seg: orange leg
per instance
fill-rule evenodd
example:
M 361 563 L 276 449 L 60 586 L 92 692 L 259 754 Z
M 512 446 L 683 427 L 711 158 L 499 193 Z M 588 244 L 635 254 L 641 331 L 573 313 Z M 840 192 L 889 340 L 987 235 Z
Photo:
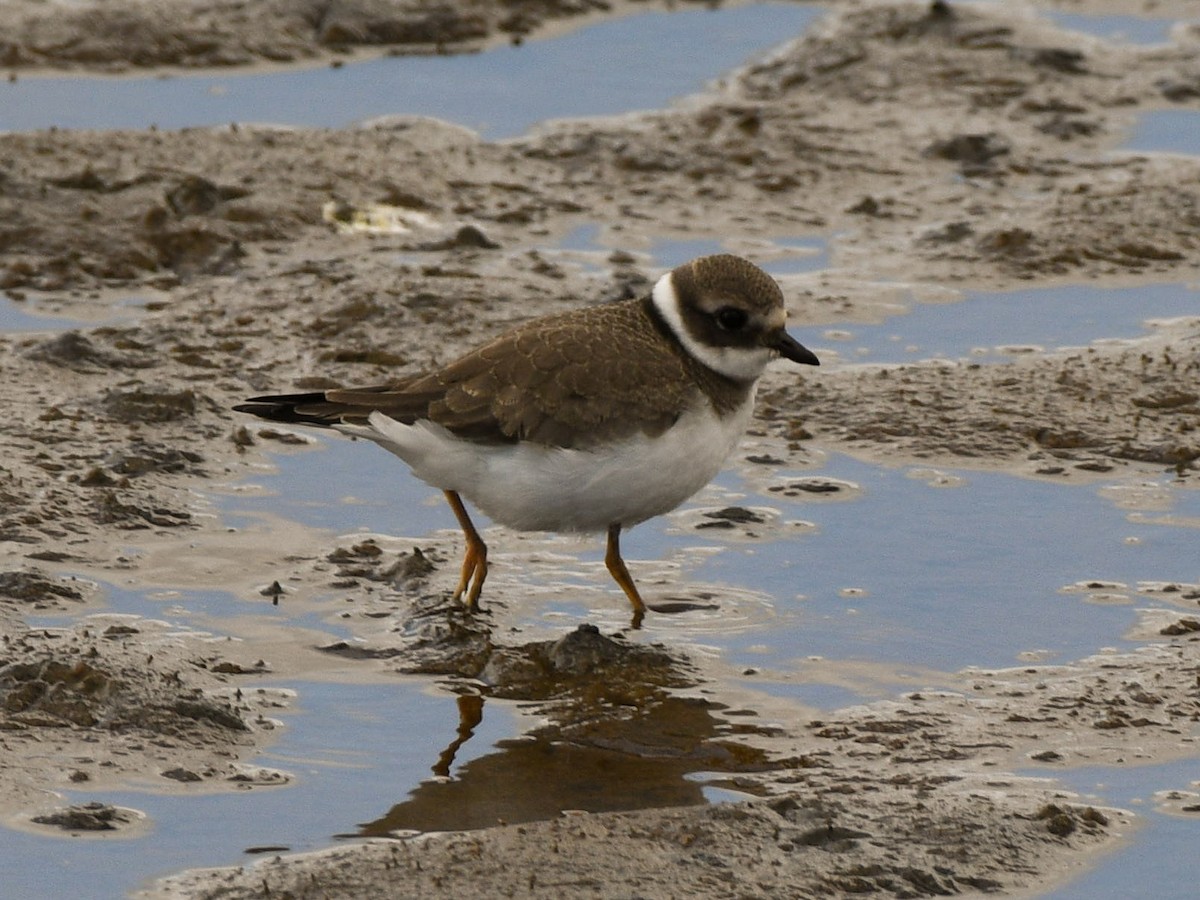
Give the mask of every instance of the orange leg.
M 457 492 L 446 490 L 444 494 L 463 531 L 466 543 L 461 576 L 453 598 L 460 601 L 466 591 L 466 606 L 469 611 L 478 610 L 478 599 L 487 575 L 487 547 L 475 528 Z
M 608 527 L 607 538 L 607 548 L 605 562 L 607 569 L 616 582 L 624 591 L 634 610 L 632 628 L 639 628 L 645 614 L 646 606 L 620 554 L 619 540 L 621 525 L 613 524 Z
M 482 721 L 484 698 L 479 695 L 461 695 L 457 697 L 457 705 L 460 720 L 455 740 L 444 750 L 432 768 L 433 772 L 440 777 L 448 777 L 457 752 L 462 745 L 473 736 L 474 730 Z

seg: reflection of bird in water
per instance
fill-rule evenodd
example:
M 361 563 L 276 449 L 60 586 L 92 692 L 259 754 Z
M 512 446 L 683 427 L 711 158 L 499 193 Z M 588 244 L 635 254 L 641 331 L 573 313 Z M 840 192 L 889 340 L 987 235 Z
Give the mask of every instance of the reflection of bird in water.
M 448 778 L 456 755 L 460 747 L 473 736 L 474 730 L 482 721 L 484 698 L 477 694 L 459 694 L 456 699 L 459 716 L 457 736 L 442 752 L 432 768 L 433 773 L 440 778 Z
M 708 483 L 737 445 L 752 414 L 757 382 L 773 358 L 817 366 L 817 357 L 786 333 L 784 297 L 774 279 L 748 261 L 728 254 L 696 259 L 663 275 L 645 298 L 574 310 L 525 323 L 431 374 L 371 387 L 253 398 L 234 408 L 268 420 L 324 426 L 373 441 L 408 462 L 417 477 L 442 490 L 463 531 L 467 547 L 455 597 L 474 610 L 488 572 L 487 549 L 463 505 L 464 496 L 496 521 L 518 530 L 606 532 L 606 568 L 631 602 L 637 628 L 647 608 L 620 554 L 620 531 L 670 511 Z
M 492 706 L 488 714 L 501 714 L 487 731 L 514 729 L 521 734 L 469 751 L 460 749 L 473 729 L 476 743 L 485 737 L 478 718 L 489 698 L 458 696 L 458 736 L 438 757 L 434 778 L 423 780 L 376 818 L 358 825 L 356 837 L 394 836 L 399 832 L 457 831 L 556 818 L 565 808 L 598 812 L 705 804 L 705 780 L 694 773 L 752 772 L 771 767 L 765 753 L 731 739 L 728 720 L 718 719 L 716 706 L 695 696 L 675 696 L 634 677 L 626 682 L 609 672 L 601 685 L 585 678 L 603 697 L 590 696 L 590 690 L 557 694 L 533 709 L 534 727 L 521 709 L 530 709 L 524 704 Z M 517 719 L 505 726 L 503 715 L 511 710 Z

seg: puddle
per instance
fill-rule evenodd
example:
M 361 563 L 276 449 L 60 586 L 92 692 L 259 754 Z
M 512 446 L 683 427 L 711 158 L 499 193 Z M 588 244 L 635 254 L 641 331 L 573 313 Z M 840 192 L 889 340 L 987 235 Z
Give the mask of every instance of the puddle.
M 147 309 L 150 301 L 142 297 L 126 297 L 110 302 L 104 301 L 91 308 L 80 308 L 80 315 L 65 316 L 59 314 L 55 303 L 46 303 L 30 300 L 16 300 L 6 293 L 0 293 L 0 333 L 11 334 L 67 331 L 72 329 L 127 324 Z
M 1079 792 L 1085 800 L 1132 809 L 1144 817 L 1133 840 L 1100 860 L 1098 865 L 1068 884 L 1042 895 L 1045 900 L 1094 900 L 1099 897 L 1139 897 L 1151 894 L 1157 900 L 1190 900 L 1196 896 L 1197 866 L 1195 849 L 1200 817 L 1194 814 L 1169 815 L 1156 809 L 1153 794 L 1168 790 L 1195 791 L 1199 771 L 1194 758 L 1161 765 L 1091 768 L 1058 771 L 1054 773 L 1069 789 Z M 1044 772 L 1031 773 L 1042 777 Z
M 656 266 L 665 269 L 674 268 L 700 256 L 710 255 L 725 252 L 721 242 L 713 239 L 695 238 L 697 239 L 659 239 L 652 244 L 649 254 Z
M 999 292 L 968 292 L 963 300 L 948 304 L 915 304 L 907 314 L 890 318 L 881 324 L 849 325 L 825 333 L 824 340 L 835 339 L 834 350 L 848 362 L 900 363 L 932 358 L 963 359 L 979 362 L 997 362 L 1024 351 L 1084 346 L 1098 339 L 1129 337 L 1145 331 L 1147 320 L 1200 315 L 1200 292 L 1189 284 L 1171 283 L 1116 287 L 1077 284 Z
M 410 829 L 425 832 L 487 827 L 500 821 L 517 823 L 555 818 L 565 809 L 582 809 L 595 812 L 705 804 L 704 784 L 689 775 L 718 763 L 724 755 L 714 746 L 705 752 L 706 743 L 719 736 L 714 719 L 701 703 L 679 698 L 671 698 L 638 711 L 633 728 L 627 720 L 595 723 L 587 729 L 586 742 L 543 735 L 533 738 L 527 736 L 500 742 L 498 751 L 474 758 L 459 768 L 453 780 L 427 781 L 377 819 L 362 824 L 360 835 L 381 836 Z M 488 700 L 483 717 L 486 722 L 494 701 Z M 702 777 L 714 777 L 709 770 Z
M 4 294 L 0 294 L 0 333 L 18 333 L 62 331 L 80 327 L 83 323 L 75 319 L 40 313 L 25 303 L 15 301 Z
M 186 796 L 139 792 L 65 791 L 68 803 L 85 803 L 95 799 L 144 811 L 151 819 L 151 835 L 135 842 L 71 841 L 6 830 L 0 843 L 0 871 L 4 871 L 5 895 L 35 900 L 77 896 L 82 883 L 94 897 L 121 897 L 145 881 L 186 867 L 246 863 L 258 857 L 245 851 L 258 847 L 284 847 L 297 851 L 323 848 L 337 834 L 354 834 L 362 822 L 374 821 L 420 780 L 433 778 L 431 769 L 455 735 L 458 716 L 454 697 L 428 693 L 421 682 L 398 679 L 389 684 L 294 682 L 277 685 L 300 691 L 294 707 L 283 715 L 286 731 L 277 745 L 251 762 L 284 770 L 296 777 L 288 787 Z M 457 769 L 517 732 L 516 713 L 504 704 L 494 703 L 472 740 L 459 749 Z
M 1200 111 L 1193 109 L 1164 109 L 1143 113 L 1138 117 L 1129 139 L 1119 148 L 1124 151 L 1194 155 L 1200 153 Z
M 457 529 L 457 522 L 440 492 L 414 478 L 400 460 L 375 445 L 326 432 L 315 435 L 307 435 L 318 443 L 313 448 L 274 457 L 278 471 L 253 480 L 254 492 L 239 489 L 237 493 L 216 498 L 222 520 L 233 527 L 244 527 L 264 513 L 340 534 L 362 532 L 418 536 L 442 529 Z
M 348 632 L 338 626 L 333 618 L 317 610 L 297 611 L 294 604 L 286 609 L 272 605 L 271 598 L 263 595 L 241 596 L 219 589 L 191 589 L 181 590 L 158 588 L 143 590 L 102 584 L 106 606 L 99 612 L 106 614 L 128 615 L 163 621 L 190 631 L 238 635 L 249 630 L 260 636 L 264 628 L 281 627 L 328 636 L 329 640 L 349 637 Z M 61 628 L 65 620 L 62 615 L 25 618 L 31 627 Z
M 772 469 L 750 481 L 729 471 L 679 512 L 634 528 L 622 543 L 635 577 L 668 561 L 684 566 L 683 584 L 745 589 L 767 596 L 764 610 L 746 612 L 752 600 L 738 600 L 736 608 L 649 617 L 644 625 L 651 637 L 713 644 L 734 664 L 791 672 L 809 656 L 950 671 L 969 666 L 1008 666 L 1031 652 L 1058 662 L 1073 659 L 1110 644 L 1135 623 L 1134 605 L 1153 605 L 1147 597 L 1132 598 L 1139 581 L 1194 580 L 1194 529 L 1160 523 L 1200 520 L 1200 493 L 1174 487 L 1167 478 L 1154 489 L 1157 505 L 1152 518 L 1123 507 L 1110 489 L 1024 479 L 1000 473 L 889 469 L 834 455 L 818 474 L 858 486 L 855 498 L 846 502 L 789 498 L 769 487 L 786 484 L 794 473 Z M 439 493 L 410 478 L 402 465 L 377 448 L 332 438 L 324 450 L 279 457 L 279 475 L 262 481 L 283 497 L 221 499 L 228 512 L 272 508 L 313 527 L 415 537 L 457 526 Z M 622 596 L 604 580 L 601 540 L 530 536 L 506 568 L 523 569 L 522 583 L 537 582 L 556 596 L 538 610 L 545 619 L 588 617 L 592 611 L 570 599 L 573 581 L 617 628 L 624 611 Z M 717 529 L 696 530 L 688 510 L 732 505 L 775 507 L 781 522 L 760 528 L 761 537 L 747 540 Z M 1061 589 L 1089 579 L 1129 584 L 1129 604 L 1096 604 Z M 795 521 L 811 522 L 816 528 L 795 529 Z M 397 478 L 378 479 L 390 466 Z M 595 585 L 608 592 L 597 602 Z
M 1100 607 L 1061 590 L 1080 581 L 1099 579 L 1135 586 L 1139 580 L 1195 577 L 1194 566 L 1187 563 L 1197 536 L 1192 529 L 1135 525 L 1095 488 L 1028 480 L 991 472 L 957 472 L 961 486 L 947 490 L 912 476 L 914 469 L 885 469 L 835 455 L 821 473 L 855 482 L 863 494 L 854 502 L 795 502 L 763 489 L 747 495 L 750 502 L 778 504 L 785 520 L 801 518 L 816 522 L 816 531 L 792 540 L 770 540 L 730 545 L 688 574 L 690 578 L 721 583 L 749 583 L 775 597 L 778 617 L 769 634 L 732 635 L 722 648 L 734 662 L 794 672 L 808 656 L 954 671 L 969 666 L 1009 666 L 1031 653 L 1053 661 L 1068 661 L 1112 643 L 1136 621 L 1133 605 L 1154 605 L 1142 596 L 1124 606 Z M 1200 496 L 1195 491 L 1174 490 L 1176 511 L 1200 511 Z M 746 485 L 727 472 L 719 482 L 740 492 Z
M 1084 14 L 1047 11 L 1042 14 L 1049 20 L 1062 28 L 1099 37 L 1111 42 L 1149 46 L 1167 43 L 1170 39 L 1170 32 L 1175 23 L 1175 19 L 1158 19 L 1127 15 Z
M 244 122 L 267 122 L 297 126 L 340 127 L 386 114 L 430 115 L 473 128 L 492 141 L 522 134 L 538 122 L 552 118 L 614 114 L 665 107 L 673 99 L 702 89 L 708 81 L 746 61 L 752 55 L 797 35 L 823 11 L 815 5 L 756 3 L 742 6 L 643 13 L 590 26 L 561 36 L 460 56 L 390 57 L 333 68 L 235 74 L 105 78 L 25 77 L 0 86 L 0 131 L 25 131 L 51 127 L 115 129 L 158 127 L 165 129 Z M 647 77 L 646 59 L 654 59 L 654 78 Z
M 776 243 L 782 255 L 780 258 L 763 260 L 760 266 L 773 275 L 782 276 L 822 270 L 829 267 L 830 261 L 828 242 L 820 238 L 805 237 L 807 238 L 782 239 Z

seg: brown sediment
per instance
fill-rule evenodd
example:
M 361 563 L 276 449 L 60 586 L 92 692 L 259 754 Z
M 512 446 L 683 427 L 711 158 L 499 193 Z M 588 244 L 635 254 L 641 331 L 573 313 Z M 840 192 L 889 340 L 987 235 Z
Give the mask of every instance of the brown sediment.
M 1011 671 L 936 673 L 945 689 L 820 715 L 753 692 L 754 726 L 726 714 L 745 685 L 709 656 L 588 631 L 569 639 L 528 622 L 538 599 L 501 567 L 488 581 L 499 601 L 479 620 L 445 616 L 456 551 L 443 534 L 391 543 L 343 539 L 269 519 L 229 533 L 211 499 L 265 470 L 268 451 L 311 453 L 308 437 L 236 418 L 229 406 L 257 392 L 370 382 L 427 368 L 528 316 L 644 291 L 651 274 L 637 254 L 659 236 L 718 238 L 754 259 L 783 254 L 779 238 L 831 234 L 831 270 L 783 278 L 794 331 L 837 329 L 896 312 L 908 296 L 1069 280 L 1122 285 L 1197 277 L 1200 164 L 1191 157 L 1115 152 L 1136 114 L 1196 100 L 1195 33 L 1154 48 L 1108 45 L 999 8 L 877 3 L 836 13 L 800 40 L 687 103 L 651 114 L 552 125 L 502 145 L 427 119 L 332 131 L 238 127 L 167 132 L 0 134 L 0 285 L 14 304 L 97 322 L 133 295 L 144 307 L 67 333 L 0 337 L 7 412 L 0 426 L 0 614 L 6 637 L 0 671 L 0 724 L 10 759 L 37 743 L 46 753 L 0 769 L 6 814 L 29 808 L 36 793 L 85 778 L 102 787 L 150 778 L 177 791 L 287 782 L 288 775 L 240 768 L 276 731 L 270 712 L 290 698 L 251 689 L 263 674 L 325 673 L 352 664 L 371 680 L 413 671 L 470 680 L 474 698 L 518 698 L 546 717 L 544 740 L 690 765 L 720 772 L 756 799 L 732 806 L 584 815 L 272 861 L 250 870 L 184 875 L 149 894 L 199 897 L 327 891 L 335 878 L 349 896 L 400 880 L 429 895 L 640 889 L 723 897 L 730 884 L 758 884 L 764 896 L 871 891 L 887 896 L 1033 889 L 1128 831 L 1127 814 L 1095 809 L 1012 769 L 1194 755 L 1196 636 L 1193 584 L 1179 587 L 1178 614 L 1142 622 L 1139 650 Z M 891 462 L 995 468 L 1040 478 L 1161 475 L 1193 486 L 1200 447 L 1200 321 L 1165 324 L 1144 337 L 1068 351 L 1032 350 L 1007 362 L 824 366 L 818 373 L 772 372 L 762 389 L 749 466 L 804 466 L 815 451 L 842 450 Z M 149 587 L 216 585 L 236 596 L 332 616 L 331 585 L 356 601 L 343 623 L 361 640 L 339 644 L 239 621 L 224 623 L 245 642 L 218 643 L 131 617 L 77 619 L 51 630 L 21 624 L 30 614 L 97 612 L 106 581 Z M 209 50 L 184 33 L 173 55 L 104 55 L 104 27 L 54 57 L 45 23 L 4 30 L 9 66 L 213 65 L 320 56 L 332 46 L 407 34 L 401 26 L 349 27 L 371 4 L 334 4 L 325 37 L 270 47 L 216 4 Z M 450 47 L 578 11 L 559 5 L 506 25 L 494 10 L 453 9 L 416 36 Z M 751 507 L 724 505 L 679 520 L 744 537 L 788 526 Z M 580 223 L 608 223 L 597 277 L 551 247 Z M 793 476 L 772 486 L 834 502 L 855 496 L 852 485 Z M 434 825 L 417 802 L 380 820 L 375 833 Z M 706 601 L 667 567 L 658 580 L 693 605 Z M 79 828 L 117 813 L 84 810 L 58 816 Z M 78 31 L 94 10 L 58 17 L 53 28 Z M 829 677 L 843 664 L 871 680 L 870 665 L 813 661 Z M 4 15 L 41 15 L 45 4 L 6 4 Z M 502 557 L 529 547 L 510 535 L 492 549 Z M 166 4 L 131 4 L 138 15 L 161 15 Z M 69 764 L 83 742 L 96 765 Z M 1095 587 L 1096 603 L 1132 592 Z

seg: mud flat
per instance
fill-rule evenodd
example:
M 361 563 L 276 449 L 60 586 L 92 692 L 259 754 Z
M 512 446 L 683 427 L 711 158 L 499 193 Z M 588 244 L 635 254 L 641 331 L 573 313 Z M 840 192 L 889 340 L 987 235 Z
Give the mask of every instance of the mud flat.
M 444 609 L 458 547 L 444 534 L 389 543 L 345 539 L 279 522 L 231 533 L 214 500 L 264 472 L 268 451 L 305 452 L 306 437 L 235 418 L 229 406 L 253 392 L 380 380 L 430 367 L 524 317 L 644 291 L 653 275 L 646 252 L 660 237 L 720 239 L 737 252 L 768 262 L 796 235 L 831 234 L 831 269 L 781 277 L 797 333 L 844 327 L 888 314 L 904 291 L 1082 281 L 1113 285 L 1195 279 L 1200 258 L 1200 160 L 1117 150 L 1138 113 L 1200 103 L 1199 35 L 1181 25 L 1164 45 L 1111 45 L 999 7 L 934 4 L 850 5 L 713 91 L 653 114 L 554 124 L 497 145 L 444 122 L 399 118 L 339 132 L 245 126 L 177 131 L 0 134 L 0 286 L 15 309 L 105 324 L 0 338 L 8 410 L 0 429 L 0 616 L 5 630 L 0 685 L 0 810 L 15 825 L 72 831 L 136 829 L 137 814 L 113 808 L 55 810 L 51 792 L 73 785 L 215 791 L 286 783 L 290 775 L 247 764 L 273 737 L 287 693 L 258 689 L 262 679 L 357 664 L 364 680 L 422 671 L 482 693 L 537 703 L 557 735 L 585 744 L 627 740 L 671 700 L 689 696 L 704 713 L 692 740 L 670 752 L 701 755 L 757 799 L 722 806 L 584 814 L 460 833 L 389 839 L 161 880 L 143 896 L 383 896 L 397 885 L 428 896 L 564 895 L 816 896 L 873 891 L 885 896 L 1035 890 L 1069 876 L 1137 827 L 1132 813 L 1087 805 L 1051 780 L 1058 766 L 1160 761 L 1196 755 L 1197 585 L 1180 583 L 1135 632 L 1141 647 L 1048 666 L 939 674 L 943 688 L 819 715 L 759 699 L 748 727 L 722 715 L 739 689 L 718 659 L 620 631 L 555 633 L 528 623 L 537 601 L 522 590 L 519 571 L 496 578 L 491 615 L 471 622 Z M 755 455 L 801 469 L 813 453 L 839 449 L 868 459 L 988 468 L 1055 480 L 1124 471 L 1195 486 L 1200 444 L 1200 318 L 1166 322 L 1147 336 L 983 364 L 944 360 L 885 366 L 834 364 L 800 378 L 782 368 L 767 378 L 752 435 Z M 334 24 L 385 4 L 328 4 L 322 32 L 306 19 L 291 43 L 253 39 L 255 6 L 206 4 L 205 42 L 181 32 L 173 54 L 116 53 L 102 40 L 119 7 L 69 4 L 69 16 L 32 4 L 5 4 L 0 59 L 9 67 L 207 66 L 312 59 L 344 41 L 400 32 Z M 351 642 L 320 641 L 304 630 L 273 638 L 231 622 L 227 632 L 167 628 L 152 618 L 105 615 L 103 584 L 158 588 L 209 585 L 268 604 L 276 583 L 296 610 L 330 614 L 329 583 L 355 596 Z M 442 6 L 413 41 L 448 46 L 523 31 L 488 8 Z M 597 222 L 605 248 L 584 264 L 551 249 L 575 228 Z M 120 14 L 169 21 L 180 4 L 128 3 Z M 536 23 L 576 10 L 536 10 Z M 1012 774 L 1040 765 L 1047 779 Z

